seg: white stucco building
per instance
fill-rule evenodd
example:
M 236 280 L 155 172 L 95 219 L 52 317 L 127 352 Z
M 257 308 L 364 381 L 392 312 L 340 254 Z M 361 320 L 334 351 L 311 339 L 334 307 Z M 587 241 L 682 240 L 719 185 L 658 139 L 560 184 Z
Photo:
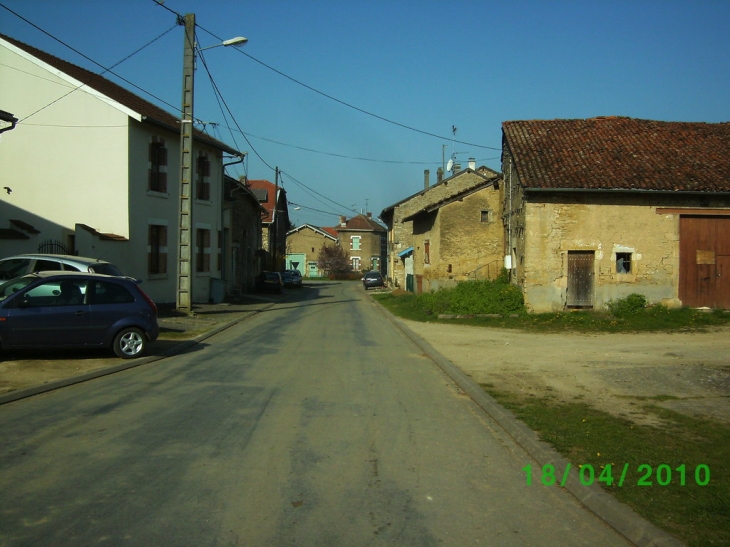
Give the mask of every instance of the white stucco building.
M 3 134 L 0 144 L 0 188 L 7 187 L 0 196 L 0 257 L 23 252 L 38 252 L 42 242 L 51 241 L 64 245 L 70 253 L 105 259 L 118 264 L 125 274 L 144 280 L 144 289 L 158 302 L 175 302 L 177 275 L 180 143 L 179 119 L 103 77 L 0 34 L 0 108 L 14 114 L 19 121 L 14 130 Z M 224 154 L 239 155 L 238 151 L 196 130 L 193 154 L 193 212 L 192 231 L 193 300 L 208 302 L 212 280 L 226 277 L 225 238 L 230 227 L 224 225 L 222 210 Z

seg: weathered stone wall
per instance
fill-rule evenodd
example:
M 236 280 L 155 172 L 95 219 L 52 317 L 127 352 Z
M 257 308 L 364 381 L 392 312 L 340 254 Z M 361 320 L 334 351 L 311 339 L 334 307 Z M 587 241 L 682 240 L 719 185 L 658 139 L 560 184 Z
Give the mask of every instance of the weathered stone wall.
M 632 293 L 643 293 L 650 302 L 672 301 L 677 298 L 679 234 L 677 215 L 657 215 L 656 206 L 624 203 L 533 203 L 527 202 L 525 219 L 527 232 L 523 273 L 525 280 L 524 288 L 526 303 L 532 311 L 558 311 L 566 308 L 568 279 L 568 251 L 593 251 L 595 257 L 593 277 L 594 295 L 594 308 L 602 309 L 609 300 L 624 297 Z M 631 254 L 631 273 L 617 273 L 616 252 Z
M 465 189 L 484 181 L 485 176 L 490 177 L 494 172 L 488 172 L 481 175 L 471 170 L 465 170 L 412 196 L 394 208 L 392 225 L 388 234 L 388 259 L 389 267 L 388 276 L 396 286 L 405 287 L 405 274 L 404 261 L 396 255 L 414 245 L 413 234 L 414 226 L 412 221 L 405 222 L 402 220 L 427 206 L 449 198 L 461 192 Z
M 454 285 L 459 281 L 479 279 L 494 279 L 499 273 L 503 265 L 503 227 L 501 221 L 501 208 L 500 189 L 493 186 L 487 186 L 470 195 L 465 196 L 462 200 L 445 205 L 433 213 L 418 217 L 414 222 L 414 274 L 422 276 L 422 291 L 427 292 Z M 425 263 L 425 240 L 429 240 L 429 263 Z M 482 220 L 482 212 L 486 214 L 486 219 Z

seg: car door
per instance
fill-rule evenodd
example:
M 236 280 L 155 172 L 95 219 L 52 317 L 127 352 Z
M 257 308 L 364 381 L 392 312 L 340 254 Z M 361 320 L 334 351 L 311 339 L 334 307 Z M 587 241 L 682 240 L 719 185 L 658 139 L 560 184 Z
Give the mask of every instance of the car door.
M 85 302 L 86 280 L 76 279 L 72 281 L 55 279 L 49 279 L 14 296 L 6 312 L 5 325 L 9 346 L 21 348 L 68 347 L 76 347 L 86 345 L 90 338 L 90 320 L 89 307 Z

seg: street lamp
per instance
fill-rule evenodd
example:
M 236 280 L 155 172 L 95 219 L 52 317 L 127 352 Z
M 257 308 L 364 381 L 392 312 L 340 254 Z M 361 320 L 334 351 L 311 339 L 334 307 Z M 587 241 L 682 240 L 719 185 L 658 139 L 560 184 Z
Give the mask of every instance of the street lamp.
M 193 302 L 193 276 L 194 270 L 192 262 L 194 240 L 192 208 L 193 128 L 194 78 L 196 47 L 195 40 L 195 14 L 185 14 L 185 25 L 181 131 L 180 160 L 180 191 L 178 236 L 178 255 L 176 305 L 178 310 L 191 313 Z M 236 46 L 245 44 L 247 39 L 239 36 L 203 49 L 221 46 Z

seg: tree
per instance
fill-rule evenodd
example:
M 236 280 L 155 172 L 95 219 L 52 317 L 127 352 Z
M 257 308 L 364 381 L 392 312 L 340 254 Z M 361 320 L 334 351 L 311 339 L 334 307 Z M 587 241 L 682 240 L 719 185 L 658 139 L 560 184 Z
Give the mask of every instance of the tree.
M 329 245 L 323 244 L 319 252 L 317 264 L 319 269 L 324 271 L 329 274 L 334 273 L 346 273 L 351 271 L 351 266 L 349 256 L 341 246 L 337 245 Z

